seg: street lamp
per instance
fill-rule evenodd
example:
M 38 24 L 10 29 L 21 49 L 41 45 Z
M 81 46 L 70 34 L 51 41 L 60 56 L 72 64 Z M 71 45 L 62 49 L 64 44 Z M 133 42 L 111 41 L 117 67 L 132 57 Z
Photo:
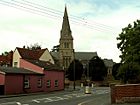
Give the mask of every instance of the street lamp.
M 73 48 L 73 75 L 74 79 L 73 77 L 74 81 L 73 88 L 75 91 L 75 53 Z
M 73 62 L 73 69 L 74 71 L 73 70 L 74 82 L 73 88 L 75 91 L 75 59 Z

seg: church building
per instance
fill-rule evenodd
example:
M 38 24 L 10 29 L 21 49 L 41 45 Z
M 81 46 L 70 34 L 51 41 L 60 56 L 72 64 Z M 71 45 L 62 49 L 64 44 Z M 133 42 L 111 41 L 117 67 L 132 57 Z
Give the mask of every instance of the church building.
M 65 8 L 64 15 L 63 19 L 62 28 L 60 32 L 59 47 L 59 49 L 56 53 L 55 51 L 51 52 L 51 56 L 52 55 L 54 59 L 56 64 L 57 64 L 65 70 L 67 70 L 71 62 L 75 59 L 80 60 L 83 65 L 83 67 L 86 66 L 87 62 L 92 58 L 95 56 L 99 56 L 97 54 L 97 52 L 75 52 L 73 43 L 74 37 L 73 39 L 72 32 L 70 26 L 67 10 L 66 6 Z

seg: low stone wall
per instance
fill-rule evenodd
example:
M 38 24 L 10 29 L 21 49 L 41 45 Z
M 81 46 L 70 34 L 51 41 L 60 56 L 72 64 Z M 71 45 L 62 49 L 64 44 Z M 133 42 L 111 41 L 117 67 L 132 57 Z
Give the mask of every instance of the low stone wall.
M 112 105 L 114 103 L 118 103 L 133 102 L 140 102 L 140 84 L 132 84 L 120 85 L 116 85 L 112 84 L 110 85 L 111 89 L 111 101 Z

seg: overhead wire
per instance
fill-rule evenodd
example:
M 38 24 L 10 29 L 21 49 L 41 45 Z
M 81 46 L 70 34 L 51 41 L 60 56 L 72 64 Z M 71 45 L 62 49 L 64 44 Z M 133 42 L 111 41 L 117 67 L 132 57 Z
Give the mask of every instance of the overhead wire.
M 29 12 L 37 14 L 42 16 L 46 16 L 46 15 L 52 18 L 53 17 L 55 19 L 60 19 L 62 16 L 63 12 L 53 9 L 49 8 L 45 6 L 40 5 L 32 2 L 30 2 L 26 0 L 21 0 L 25 2 L 20 2 L 16 0 L 11 0 L 11 2 L 3 1 L 5 0 L 0 0 L 1 3 L 2 1 L 4 5 L 10 6 L 15 8 L 20 7 L 17 9 L 21 9 L 21 8 L 26 10 L 28 12 L 29 10 Z M 85 19 L 74 16 L 71 16 L 69 17 L 72 22 L 72 23 L 77 24 L 79 24 L 91 29 L 94 29 L 98 31 L 107 32 L 113 32 L 112 30 L 114 29 L 112 28 L 109 26 L 108 26 L 101 24 L 93 22 L 93 23 L 90 21 L 85 20 Z

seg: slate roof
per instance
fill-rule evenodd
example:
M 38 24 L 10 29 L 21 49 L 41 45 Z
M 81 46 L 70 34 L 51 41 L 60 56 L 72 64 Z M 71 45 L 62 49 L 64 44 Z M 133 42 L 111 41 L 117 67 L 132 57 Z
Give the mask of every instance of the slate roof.
M 97 54 L 97 52 L 75 52 L 75 58 L 81 60 L 89 60 L 95 56 L 99 56 Z
M 32 71 L 22 68 L 12 67 L 0 67 L 0 72 L 3 72 L 7 74 L 42 74 L 40 73 L 39 73 Z
M 36 60 L 31 60 L 27 59 L 25 60 L 31 63 L 40 67 L 44 68 L 44 70 L 56 70 L 59 71 L 63 69 L 58 66 L 49 62 L 50 61 L 46 61 Z
M 24 48 L 18 48 L 17 46 L 17 50 L 19 51 L 20 56 L 24 59 L 31 59 L 38 60 L 45 51 L 47 48 L 46 49 L 42 49 L 32 50 Z
M 95 56 L 99 56 L 97 54 L 97 52 L 75 52 L 75 58 L 81 60 L 89 60 Z M 59 59 L 59 52 L 50 52 L 52 56 L 56 59 Z

